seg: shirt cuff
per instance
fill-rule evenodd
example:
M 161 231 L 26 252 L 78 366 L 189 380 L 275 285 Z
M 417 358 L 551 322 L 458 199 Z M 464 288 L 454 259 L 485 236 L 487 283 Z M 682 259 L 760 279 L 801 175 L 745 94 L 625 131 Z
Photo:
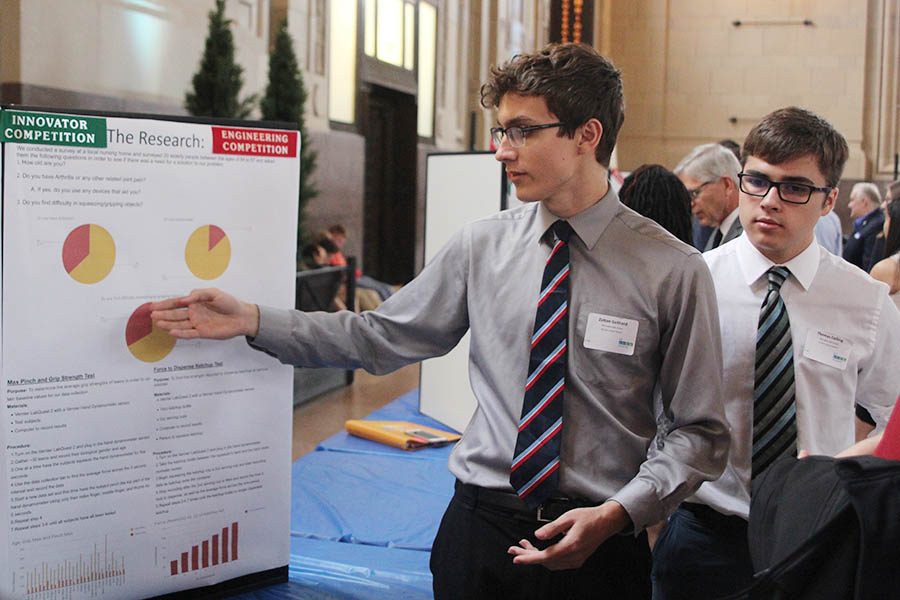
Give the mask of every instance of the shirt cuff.
M 658 498 L 655 489 L 648 483 L 640 479 L 634 479 L 609 499 L 620 504 L 628 514 L 633 524 L 633 532 L 636 536 L 648 526 L 658 523 L 666 518 L 666 513 L 662 508 L 662 504 Z
M 292 328 L 291 316 L 290 311 L 286 310 L 273 308 L 259 305 L 259 325 L 257 335 L 254 337 L 247 336 L 246 339 L 249 345 L 256 349 L 265 351 L 280 339 L 284 338 L 286 334 L 290 332 Z

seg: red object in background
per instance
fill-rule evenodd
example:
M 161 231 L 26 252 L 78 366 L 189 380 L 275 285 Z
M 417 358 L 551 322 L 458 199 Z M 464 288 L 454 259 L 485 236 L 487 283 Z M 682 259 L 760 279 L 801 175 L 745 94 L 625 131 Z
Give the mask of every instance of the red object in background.
M 883 436 L 873 455 L 883 458 L 894 460 L 900 460 L 900 410 L 897 403 L 894 409 L 884 432 Z M 900 397 L 898 397 L 898 403 L 900 403 Z

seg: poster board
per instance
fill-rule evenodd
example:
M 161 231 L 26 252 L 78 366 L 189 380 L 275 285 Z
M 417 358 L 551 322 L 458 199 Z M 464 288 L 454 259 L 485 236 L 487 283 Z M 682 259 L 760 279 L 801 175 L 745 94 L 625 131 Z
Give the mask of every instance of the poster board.
M 424 247 L 425 262 L 430 261 L 447 242 L 453 234 L 469 222 L 495 213 L 505 208 L 505 196 L 506 180 L 501 163 L 497 162 L 492 152 L 432 154 L 427 156 L 426 172 L 425 225 Z M 459 431 L 464 431 L 477 405 L 471 390 L 468 370 L 469 336 L 468 332 L 456 347 L 447 355 L 423 361 L 420 372 L 420 412 Z
M 0 597 L 55 599 L 146 597 L 261 578 L 285 579 L 289 557 L 292 369 L 236 339 L 225 342 L 177 341 L 151 325 L 147 303 L 202 287 L 220 287 L 248 300 L 274 306 L 293 307 L 300 138 L 296 130 L 261 128 L 245 122 L 196 122 L 152 117 L 73 114 L 19 108 L 0 111 L 3 173 L 2 285 L 0 395 L 3 426 L 0 437 Z

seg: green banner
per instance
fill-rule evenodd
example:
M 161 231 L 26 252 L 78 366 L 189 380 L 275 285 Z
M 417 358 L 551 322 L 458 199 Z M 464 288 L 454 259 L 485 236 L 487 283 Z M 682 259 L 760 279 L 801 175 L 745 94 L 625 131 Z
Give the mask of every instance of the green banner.
M 10 110 L 0 111 L 0 142 L 24 143 L 103 148 L 107 147 L 107 130 L 105 118 L 49 113 L 41 113 Z

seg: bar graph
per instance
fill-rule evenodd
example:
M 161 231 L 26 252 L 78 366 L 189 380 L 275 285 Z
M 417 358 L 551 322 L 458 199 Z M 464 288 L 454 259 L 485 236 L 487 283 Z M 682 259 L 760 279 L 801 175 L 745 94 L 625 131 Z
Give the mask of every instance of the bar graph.
M 42 561 L 24 571 L 24 591 L 27 598 L 34 600 L 67 600 L 75 595 L 79 596 L 100 597 L 110 588 L 124 585 L 126 572 L 124 556 L 118 555 L 109 548 L 108 537 L 104 536 L 103 542 L 95 542 L 91 550 L 72 558 L 54 561 Z
M 178 558 L 170 560 L 169 571 L 171 577 L 231 562 L 238 560 L 238 550 L 239 526 L 238 522 L 232 522 L 230 526 L 224 527 L 219 531 L 211 535 L 209 539 L 201 540 L 191 544 L 189 549 L 181 550 Z

